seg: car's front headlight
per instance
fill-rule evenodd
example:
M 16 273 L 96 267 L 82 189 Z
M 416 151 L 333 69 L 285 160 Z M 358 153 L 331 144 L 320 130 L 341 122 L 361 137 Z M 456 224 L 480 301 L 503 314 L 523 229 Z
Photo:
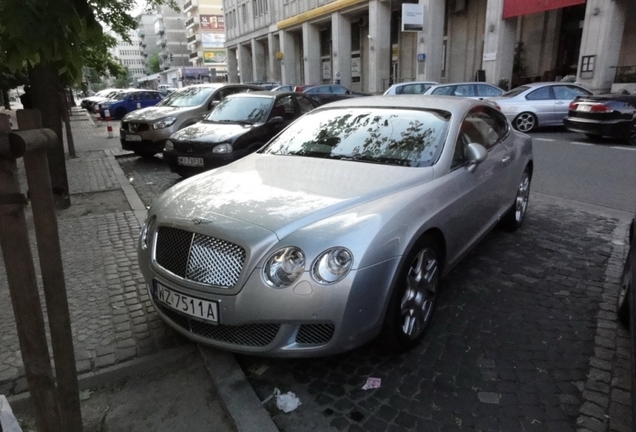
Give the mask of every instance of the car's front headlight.
M 296 247 L 291 246 L 280 249 L 272 254 L 266 261 L 264 269 L 264 276 L 266 281 L 270 286 L 279 287 L 287 286 L 293 283 L 303 274 L 305 267 L 305 256 L 302 250 Z
M 152 125 L 153 129 L 160 129 L 165 128 L 170 126 L 176 122 L 176 117 L 167 117 L 153 123 Z
M 314 262 L 312 270 L 312 274 L 315 280 L 322 284 L 330 284 L 335 283 L 343 279 L 348 273 L 352 267 L 353 261 L 353 255 L 348 249 L 341 247 L 336 247 L 323 252 Z
M 232 152 L 233 148 L 231 144 L 227 143 L 223 143 L 218 145 L 213 148 L 213 153 L 222 154 L 228 154 Z
M 164 147 L 164 151 L 173 151 L 174 149 L 174 145 L 172 141 L 168 140 L 166 140 Z
M 156 214 L 147 219 L 141 231 L 140 236 L 140 242 L 142 250 L 146 250 L 149 245 L 149 241 L 152 229 L 154 229 L 154 225 L 157 219 Z

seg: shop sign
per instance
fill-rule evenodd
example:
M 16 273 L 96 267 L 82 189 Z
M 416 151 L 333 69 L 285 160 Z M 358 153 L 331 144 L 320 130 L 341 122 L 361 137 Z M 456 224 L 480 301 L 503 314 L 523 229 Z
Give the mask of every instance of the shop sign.
M 558 9 L 581 4 L 585 4 L 586 0 L 535 0 L 531 1 L 525 0 L 504 0 L 503 19 L 551 10 Z
M 218 30 L 225 30 L 224 23 L 224 15 L 200 15 L 200 26 L 201 30 L 205 31 Z
M 227 58 L 225 50 L 205 50 L 203 53 L 204 60 L 204 64 L 221 63 L 225 63 Z
M 361 66 L 360 57 L 352 57 L 351 62 L 351 77 L 354 78 L 359 78 L 361 75 Z
M 402 6 L 402 32 L 414 32 L 423 31 L 423 27 L 424 13 L 423 5 L 416 3 L 403 3 Z
M 329 60 L 323 60 L 322 63 L 322 79 L 325 80 L 330 80 L 332 76 L 331 61 Z

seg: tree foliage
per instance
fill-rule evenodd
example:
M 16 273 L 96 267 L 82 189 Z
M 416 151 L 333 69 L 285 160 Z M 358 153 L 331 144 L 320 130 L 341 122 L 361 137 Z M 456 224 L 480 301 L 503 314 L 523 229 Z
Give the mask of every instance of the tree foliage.
M 159 53 L 154 53 L 149 57 L 148 61 L 149 69 L 151 73 L 157 73 L 161 71 L 161 60 L 158 54 Z

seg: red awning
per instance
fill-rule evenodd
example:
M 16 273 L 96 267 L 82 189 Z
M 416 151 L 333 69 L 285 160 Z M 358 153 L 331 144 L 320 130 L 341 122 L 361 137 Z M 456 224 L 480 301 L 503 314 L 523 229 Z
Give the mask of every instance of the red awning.
M 585 0 L 504 0 L 503 19 L 530 14 L 533 13 L 562 8 L 581 4 L 585 4 Z

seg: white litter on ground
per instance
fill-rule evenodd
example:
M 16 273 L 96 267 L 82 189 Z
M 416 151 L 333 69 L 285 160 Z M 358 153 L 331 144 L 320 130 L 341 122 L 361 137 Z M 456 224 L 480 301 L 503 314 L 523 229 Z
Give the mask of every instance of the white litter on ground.
M 0 429 L 4 432 L 22 432 L 22 430 L 18 423 L 6 398 L 4 395 L 0 395 Z
M 286 413 L 294 411 L 298 406 L 302 404 L 298 397 L 291 391 L 284 394 L 282 394 L 278 388 L 275 388 L 274 392 L 269 396 L 262 401 L 261 404 L 265 404 L 275 397 L 276 399 L 276 404 L 279 409 Z
M 362 390 L 366 390 L 371 389 L 380 388 L 381 384 L 381 378 L 379 378 L 369 377 L 366 382 L 362 388 Z

